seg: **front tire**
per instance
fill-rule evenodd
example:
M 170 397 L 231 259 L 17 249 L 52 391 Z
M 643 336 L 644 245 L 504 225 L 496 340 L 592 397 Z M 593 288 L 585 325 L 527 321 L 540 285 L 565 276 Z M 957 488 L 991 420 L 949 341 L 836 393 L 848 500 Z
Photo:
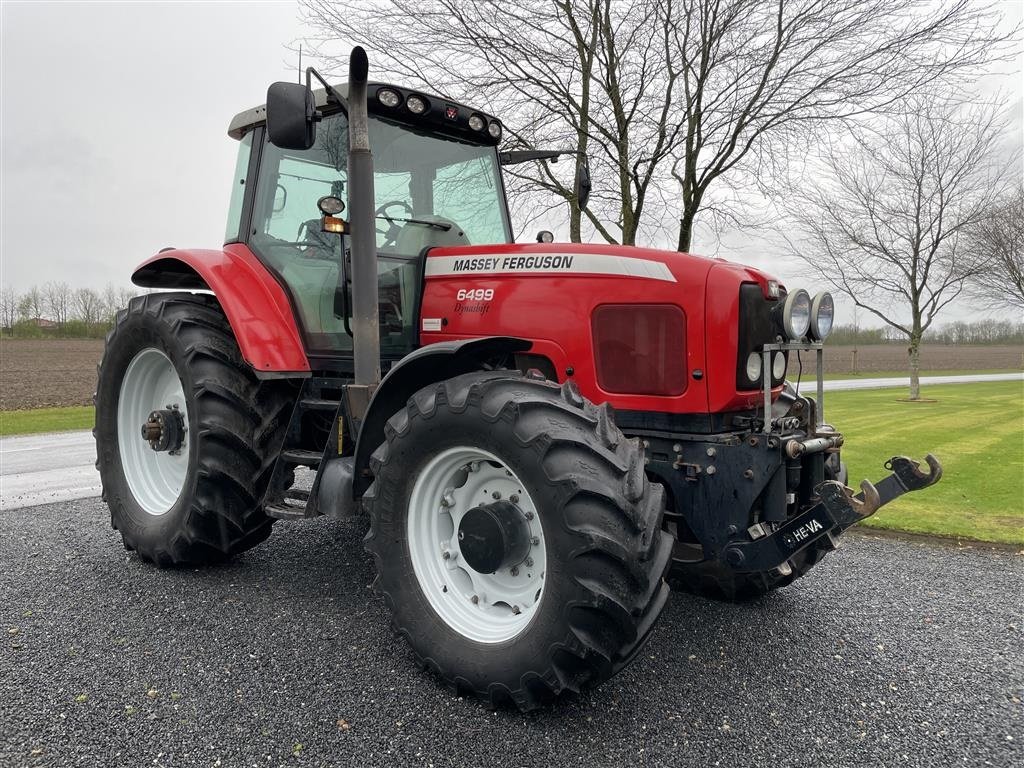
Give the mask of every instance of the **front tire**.
M 125 547 L 160 566 L 217 563 L 258 544 L 269 536 L 273 522 L 260 506 L 294 401 L 293 386 L 283 381 L 260 381 L 242 357 L 226 317 L 214 296 L 165 292 L 135 298 L 117 314 L 113 330 L 107 335 L 95 399 L 97 463 L 113 527 L 121 533 Z M 147 412 L 163 409 L 179 413 L 183 431 L 177 451 L 154 451 L 140 433 Z
M 375 557 L 378 573 L 375 587 L 391 609 L 395 629 L 406 638 L 420 664 L 432 670 L 453 689 L 482 698 L 492 705 L 511 704 L 530 711 L 562 693 L 596 685 L 622 669 L 639 650 L 665 605 L 669 590 L 663 578 L 671 556 L 672 538 L 661 529 L 664 489 L 646 480 L 641 444 L 625 438 L 612 422 L 606 405 L 598 408 L 583 399 L 572 384 L 561 386 L 505 370 L 467 374 L 421 389 L 388 423 L 385 442 L 371 458 L 374 481 L 363 500 L 371 520 L 365 548 Z M 458 543 L 469 508 L 514 503 L 528 547 L 491 574 L 468 565 L 469 543 Z

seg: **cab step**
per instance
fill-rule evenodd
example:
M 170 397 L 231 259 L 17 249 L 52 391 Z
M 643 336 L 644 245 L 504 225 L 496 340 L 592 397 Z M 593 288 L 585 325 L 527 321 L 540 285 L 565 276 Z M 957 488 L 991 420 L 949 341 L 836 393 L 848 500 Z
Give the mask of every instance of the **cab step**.
M 306 398 L 299 401 L 300 407 L 307 410 L 316 410 L 336 412 L 340 404 L 340 401 L 320 398 Z
M 293 409 L 287 433 L 278 454 L 262 504 L 267 516 L 279 519 L 305 519 L 321 514 L 317 504 L 318 490 L 325 458 L 332 458 L 339 454 L 341 442 L 342 395 L 337 379 L 311 377 L 304 380 Z M 317 472 L 309 489 L 287 487 L 295 482 L 295 469 L 302 465 Z
M 288 520 L 294 520 L 303 519 L 308 518 L 306 504 L 298 505 L 291 505 L 285 502 L 277 502 L 279 503 L 264 507 L 264 511 L 267 516 L 277 519 Z
M 281 458 L 290 463 L 298 465 L 306 465 L 315 468 L 321 463 L 323 453 L 301 449 L 288 449 L 281 452 Z

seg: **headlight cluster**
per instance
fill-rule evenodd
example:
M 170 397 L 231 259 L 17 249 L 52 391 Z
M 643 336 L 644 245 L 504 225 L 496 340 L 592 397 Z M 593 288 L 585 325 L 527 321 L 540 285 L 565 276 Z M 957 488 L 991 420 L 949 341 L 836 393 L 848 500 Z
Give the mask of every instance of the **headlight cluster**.
M 402 103 L 403 99 L 402 95 L 397 90 L 387 87 L 382 87 L 377 90 L 376 94 L 378 102 L 382 105 L 390 109 L 396 108 Z M 405 107 L 413 114 L 420 115 L 426 112 L 429 107 L 429 102 L 423 97 L 417 94 L 410 94 L 405 100 Z
M 498 120 L 492 119 L 478 112 L 471 112 L 463 124 L 461 121 L 466 112 L 462 106 L 445 104 L 432 110 L 430 98 L 417 93 L 411 93 L 406 97 L 395 87 L 383 86 L 376 89 L 376 98 L 378 103 L 389 110 L 397 110 L 404 104 L 406 110 L 413 115 L 430 118 L 443 113 L 443 122 L 459 124 L 461 128 L 468 127 L 470 131 L 487 135 L 496 142 L 501 140 L 503 133 L 503 126 Z
M 761 379 L 763 363 L 761 353 L 755 351 L 750 353 L 746 362 L 746 374 L 749 381 L 755 382 Z M 778 380 L 782 379 L 786 373 L 787 361 L 785 354 L 777 350 L 772 358 L 772 370 L 771 375 L 773 379 Z
M 469 118 L 468 123 L 469 127 L 475 131 L 482 132 L 486 128 L 489 135 L 496 140 L 500 140 L 502 133 L 502 126 L 497 120 L 493 120 L 488 123 L 484 116 L 474 112 Z
M 812 299 L 806 290 L 798 289 L 787 295 L 782 308 L 782 323 L 785 334 L 790 341 L 798 341 L 808 336 L 817 341 L 823 341 L 831 332 L 833 325 L 835 308 L 833 298 L 829 292 L 821 292 Z

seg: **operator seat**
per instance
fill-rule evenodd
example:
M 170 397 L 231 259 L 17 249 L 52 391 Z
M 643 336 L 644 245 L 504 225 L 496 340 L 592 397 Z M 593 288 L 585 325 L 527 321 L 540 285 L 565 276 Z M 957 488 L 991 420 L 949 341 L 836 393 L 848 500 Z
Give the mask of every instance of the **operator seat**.
M 446 218 L 431 214 L 414 214 L 415 219 L 448 228 L 443 229 L 425 224 L 408 221 L 403 224 L 395 242 L 395 253 L 404 256 L 418 256 L 426 247 L 458 246 L 471 244 L 464 231 L 457 223 Z

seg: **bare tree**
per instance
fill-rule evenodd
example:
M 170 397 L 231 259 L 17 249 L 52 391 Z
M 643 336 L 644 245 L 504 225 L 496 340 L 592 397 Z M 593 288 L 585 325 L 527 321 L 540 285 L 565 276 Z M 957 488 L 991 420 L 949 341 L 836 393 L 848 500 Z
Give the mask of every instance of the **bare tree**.
M 9 334 L 13 336 L 13 327 L 18 318 L 18 306 L 20 298 L 16 290 L 11 287 L 5 287 L 0 290 L 0 327 L 7 329 Z
M 69 284 L 63 281 L 52 281 L 45 284 L 42 289 L 44 304 L 51 317 L 61 332 L 65 328 L 71 309 L 73 292 Z
M 905 114 L 892 117 L 874 129 L 854 136 L 856 140 L 833 147 L 822 160 L 824 180 L 794 188 L 787 200 L 787 209 L 803 238 L 789 238 L 790 248 L 823 280 L 850 296 L 855 304 L 878 317 L 909 341 L 910 399 L 919 399 L 919 350 L 922 337 L 939 314 L 955 299 L 978 269 L 969 257 L 969 230 L 984 219 L 992 203 L 1007 186 L 1009 168 L 1014 167 L 1018 158 L 999 157 L 1000 135 L 1007 121 L 995 104 L 966 106 L 921 96 L 911 101 Z
M 138 290 L 122 286 L 120 287 L 108 282 L 100 295 L 101 310 L 100 308 L 100 319 L 112 324 L 118 311 L 126 307 L 132 298 L 138 295 Z
M 578 241 L 585 221 L 607 242 L 634 243 L 642 226 L 647 234 L 664 228 L 667 211 L 678 211 L 678 250 L 690 250 L 700 211 L 718 223 L 739 222 L 750 205 L 749 192 L 785 170 L 792 147 L 802 152 L 835 122 L 887 108 L 930 83 L 946 82 L 1004 54 L 1013 32 L 998 34 L 996 4 L 979 0 L 731 0 L 506 0 L 499 4 L 474 0 L 358 0 L 340 5 L 329 0 L 302 0 L 303 17 L 318 33 L 305 41 L 324 62 L 340 69 L 341 60 L 331 46 L 342 40 L 367 46 L 384 75 L 493 111 L 511 128 L 509 147 L 562 148 L 590 154 L 596 164 L 591 208 L 581 212 L 571 186 L 574 175 L 544 163 L 509 168 L 512 200 L 521 219 L 543 214 L 554 205 L 568 204 L 571 240 Z
M 735 206 L 720 205 L 723 195 L 709 200 L 709 192 L 763 185 L 783 171 L 794 148 L 802 154 L 837 123 L 865 113 L 885 111 L 929 85 L 971 72 L 985 62 L 1008 53 L 1005 44 L 1015 33 L 997 33 L 998 15 L 993 4 L 974 0 L 940 0 L 929 4 L 914 0 L 681 0 L 673 28 L 683 80 L 678 119 L 685 132 L 672 171 L 681 188 L 678 251 L 690 250 L 698 213 L 710 205 L 717 215 L 735 216 Z
M 679 0 L 507 0 L 499 4 L 458 0 L 358 0 L 341 6 L 328 0 L 303 0 L 304 20 L 319 31 L 309 42 L 328 68 L 342 70 L 343 57 L 331 48 L 339 39 L 365 45 L 381 78 L 392 78 L 493 112 L 506 126 L 506 148 L 562 149 L 577 155 L 555 168 L 546 161 L 508 167 L 511 199 L 528 223 L 555 205 L 568 205 L 571 240 L 580 242 L 585 221 L 607 242 L 634 243 L 653 191 L 670 177 L 664 168 L 679 137 L 679 127 L 668 117 L 674 108 L 680 73 L 672 57 L 671 17 Z M 584 154 L 592 157 L 594 186 L 589 209 L 581 209 L 573 186 Z
M 77 318 L 90 327 L 100 322 L 103 316 L 103 303 L 99 292 L 90 288 L 81 288 L 74 292 L 74 301 Z
M 1019 184 L 1007 197 L 996 202 L 991 212 L 971 232 L 971 260 L 977 268 L 969 281 L 968 291 L 977 301 L 989 306 L 995 305 L 1018 310 L 1024 309 L 1024 184 Z
M 18 307 L 17 311 L 19 320 L 37 320 L 43 317 L 44 310 L 44 303 L 43 296 L 38 287 L 32 286 L 26 293 L 22 295 L 18 303 Z

